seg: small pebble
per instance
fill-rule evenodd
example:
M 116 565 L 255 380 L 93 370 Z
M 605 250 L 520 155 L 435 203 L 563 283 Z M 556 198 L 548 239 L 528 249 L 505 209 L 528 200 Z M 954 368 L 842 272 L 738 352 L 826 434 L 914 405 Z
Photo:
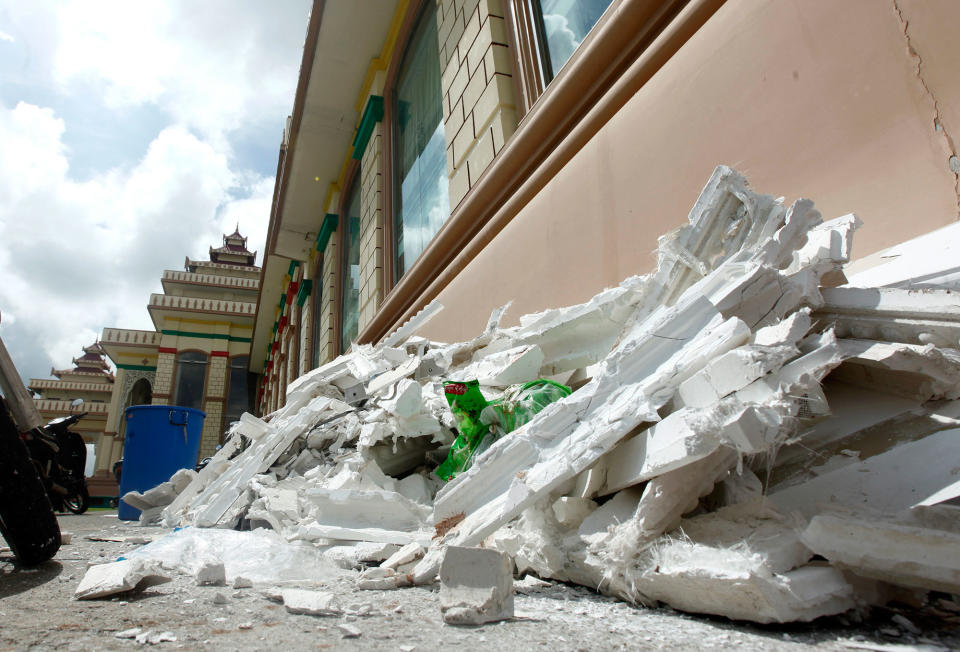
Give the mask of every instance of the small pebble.
M 358 638 L 361 634 L 360 630 L 353 626 L 345 623 L 340 623 L 338 627 L 344 639 L 351 638 Z

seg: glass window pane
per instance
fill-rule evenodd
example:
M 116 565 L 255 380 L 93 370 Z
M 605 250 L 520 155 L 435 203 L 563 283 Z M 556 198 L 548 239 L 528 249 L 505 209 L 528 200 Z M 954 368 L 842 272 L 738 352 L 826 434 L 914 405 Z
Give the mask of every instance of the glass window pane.
M 543 28 L 546 39 L 550 65 L 552 69 L 551 78 L 555 76 L 579 46 L 613 0 L 541 0 L 540 4 L 542 13 Z
M 443 122 L 441 76 L 436 17 L 436 4 L 431 2 L 419 19 L 404 56 L 392 98 L 395 163 L 394 224 L 395 278 L 399 279 L 413 263 L 448 217 L 450 212 L 446 163 L 446 146 Z
M 225 415 L 225 423 L 228 424 L 239 419 L 242 413 L 251 411 L 249 406 L 248 375 L 247 367 L 248 361 L 248 356 L 238 356 L 231 359 L 230 366 L 229 389 Z
M 184 352 L 177 355 L 177 374 L 173 404 L 178 406 L 198 409 L 202 409 L 203 392 L 207 366 L 207 355 L 200 352 Z
M 346 263 L 343 269 L 342 288 L 341 325 L 341 353 L 345 352 L 356 338 L 358 331 L 360 268 L 360 182 L 355 182 L 347 204 L 347 212 L 342 221 L 344 225 L 343 237 L 347 238 L 346 243 Z
M 312 351 L 312 368 L 316 368 L 320 366 L 320 355 L 321 351 L 320 340 L 320 330 L 322 311 L 322 274 L 323 264 L 321 259 L 317 264 L 317 269 L 313 284 L 313 298 L 312 302 L 313 306 Z

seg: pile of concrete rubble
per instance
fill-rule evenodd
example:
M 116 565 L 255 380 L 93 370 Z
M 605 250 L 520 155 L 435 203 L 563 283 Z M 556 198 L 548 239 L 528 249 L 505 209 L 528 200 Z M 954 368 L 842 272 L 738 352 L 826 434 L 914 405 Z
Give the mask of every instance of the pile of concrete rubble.
M 440 307 L 434 303 L 376 346 L 361 346 L 291 383 L 284 407 L 261 419 L 245 413 L 211 463 L 197 474 L 185 471 L 163 486 L 124 499 L 164 526 L 241 529 L 271 528 L 288 541 L 305 541 L 346 564 L 383 562 L 359 575 L 361 588 L 382 589 L 429 583 L 472 562 L 462 548 L 486 548 L 507 555 L 506 571 L 577 583 L 632 602 L 760 622 L 805 621 L 883 600 L 903 589 L 960 593 L 960 351 L 960 300 L 949 289 L 867 289 L 843 286 L 857 218 L 850 214 L 824 223 L 809 199 L 785 207 L 782 200 L 753 193 L 739 173 L 721 166 L 714 172 L 683 227 L 660 238 L 656 273 L 630 278 L 580 305 L 524 316 L 517 327 L 501 328 L 501 308 L 474 340 L 452 344 L 433 342 L 415 334 Z M 538 377 L 552 379 L 574 389 L 481 453 L 467 469 L 445 484 L 433 471 L 456 435 L 456 422 L 444 397 L 444 383 L 477 379 L 488 400 Z M 498 566 L 486 551 L 476 563 Z M 508 591 L 493 611 L 504 612 Z

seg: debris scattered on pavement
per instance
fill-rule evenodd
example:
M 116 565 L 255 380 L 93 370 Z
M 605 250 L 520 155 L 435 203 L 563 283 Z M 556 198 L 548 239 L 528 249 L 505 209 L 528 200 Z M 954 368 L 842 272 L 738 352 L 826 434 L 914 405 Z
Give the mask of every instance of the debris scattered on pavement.
M 131 554 L 193 574 L 198 559 L 223 561 L 226 581 L 278 586 L 286 579 L 322 583 L 344 568 L 359 570 L 358 589 L 389 589 L 439 581 L 446 622 L 476 623 L 511 617 L 515 573 L 585 586 L 633 603 L 759 622 L 807 621 L 883 600 L 877 583 L 959 594 L 956 461 L 960 453 L 960 295 L 950 286 L 914 287 L 901 278 L 882 288 L 848 286 L 844 273 L 859 220 L 852 214 L 825 222 L 809 199 L 790 204 L 752 192 L 737 171 L 720 166 L 710 178 L 683 227 L 660 237 L 656 272 L 628 279 L 581 304 L 521 317 L 519 326 L 501 327 L 504 309 L 495 310 L 483 332 L 467 342 L 440 343 L 416 334 L 441 307 L 434 303 L 375 346 L 362 345 L 290 383 L 283 408 L 261 419 L 244 413 L 223 446 L 201 472 L 181 472 L 159 487 L 123 499 L 144 512 L 143 522 L 183 528 Z M 332 611 L 322 594 L 304 595 L 281 590 L 283 603 L 304 613 Z M 526 580 L 517 590 L 537 591 L 541 580 Z M 342 623 L 344 637 L 361 633 Z

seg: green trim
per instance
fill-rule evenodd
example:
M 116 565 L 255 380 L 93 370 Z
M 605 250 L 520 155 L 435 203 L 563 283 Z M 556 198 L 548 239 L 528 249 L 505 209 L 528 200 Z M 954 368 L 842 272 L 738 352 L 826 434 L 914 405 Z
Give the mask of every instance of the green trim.
M 129 370 L 136 371 L 156 371 L 157 367 L 155 366 L 132 365 L 126 364 L 116 364 L 115 366 L 119 369 Z
M 302 307 L 312 290 L 312 279 L 306 279 L 301 281 L 298 292 L 296 296 L 296 302 L 299 307 Z
M 285 291 L 281 293 L 280 298 L 278 305 L 282 316 L 286 303 L 286 293 Z
M 216 334 L 193 332 L 174 330 L 162 330 L 161 333 L 165 335 L 171 335 L 175 336 L 202 339 L 209 339 L 226 340 L 230 342 L 235 342 L 248 343 L 252 341 L 252 338 L 235 336 L 223 334 Z
M 328 243 L 331 234 L 336 231 L 338 224 L 338 215 L 333 213 L 327 213 L 324 217 L 317 239 L 316 250 L 323 253 Z
M 381 121 L 384 115 L 384 100 L 382 96 L 375 95 L 371 95 L 368 100 L 363 112 L 353 143 L 353 150 L 352 159 L 361 160 L 368 144 L 375 124 Z
M 288 275 L 292 278 L 296 269 L 300 266 L 300 261 L 295 260 L 291 260 L 288 269 Z

